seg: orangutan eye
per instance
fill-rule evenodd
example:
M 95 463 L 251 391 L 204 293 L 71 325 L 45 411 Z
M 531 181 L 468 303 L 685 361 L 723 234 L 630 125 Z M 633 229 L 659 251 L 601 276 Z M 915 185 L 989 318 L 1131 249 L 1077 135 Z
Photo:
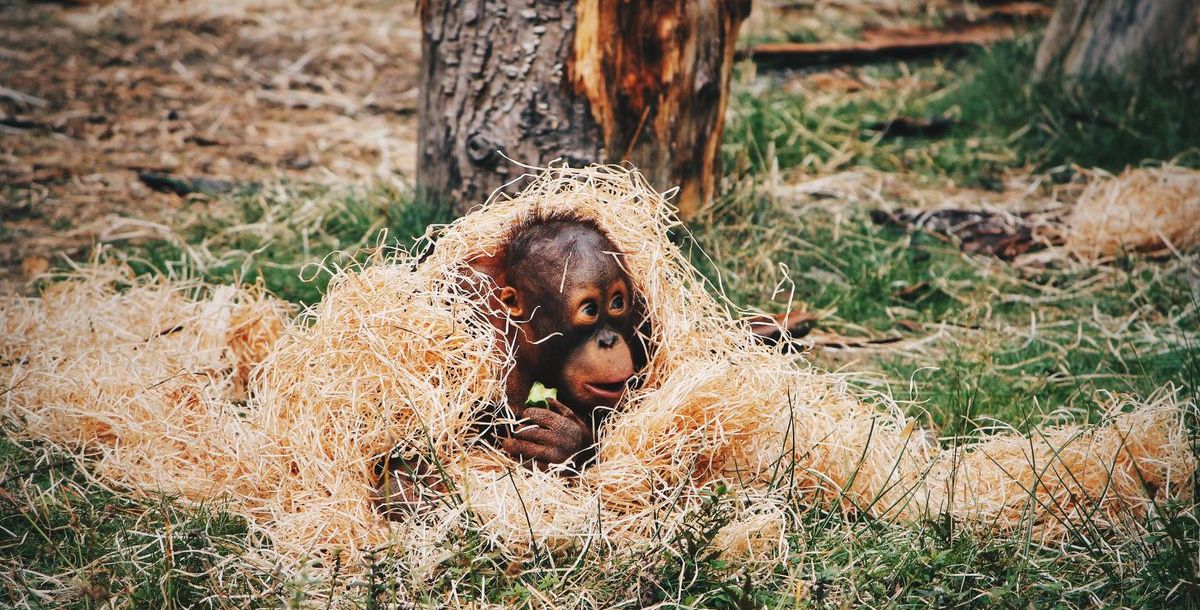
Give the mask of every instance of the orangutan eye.
M 592 301 L 588 301 L 583 306 L 581 310 L 584 315 L 588 317 L 594 317 L 598 315 L 598 309 L 596 304 Z
M 620 311 L 624 309 L 625 305 L 623 295 L 617 293 L 612 299 L 610 306 L 611 309 L 615 311 Z

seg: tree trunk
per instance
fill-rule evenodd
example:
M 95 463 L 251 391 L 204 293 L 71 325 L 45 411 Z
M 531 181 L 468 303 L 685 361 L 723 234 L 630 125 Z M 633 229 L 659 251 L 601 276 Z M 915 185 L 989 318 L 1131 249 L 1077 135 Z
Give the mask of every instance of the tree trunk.
M 686 217 L 712 196 L 718 173 L 718 154 L 737 30 L 749 11 L 749 0 L 473 0 L 426 0 L 421 6 L 423 36 L 418 188 L 424 197 L 449 204 L 462 214 L 526 170 L 505 160 L 500 154 L 525 164 L 544 165 L 559 158 L 573 166 L 631 161 L 659 188 L 681 187 L 677 202 Z
M 1195 80 L 1200 69 L 1200 0 L 1059 0 L 1037 54 L 1035 72 L 1042 77 L 1061 77 L 1068 80 L 1104 75 L 1123 78 L 1133 78 L 1148 67 L 1155 66 L 1177 71 L 1180 76 Z

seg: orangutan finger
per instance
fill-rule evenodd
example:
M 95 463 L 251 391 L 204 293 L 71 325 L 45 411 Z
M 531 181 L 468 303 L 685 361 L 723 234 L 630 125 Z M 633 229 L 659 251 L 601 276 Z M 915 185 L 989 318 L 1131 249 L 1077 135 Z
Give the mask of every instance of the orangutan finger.
M 536 461 L 540 460 L 545 461 L 557 461 L 553 458 L 559 457 L 557 449 L 520 439 L 508 438 L 502 440 L 502 448 L 511 455 L 515 457 Z
M 562 443 L 567 439 L 563 439 L 560 434 L 542 427 L 534 426 L 528 426 L 514 432 L 514 437 L 518 439 L 534 442 L 543 445 L 555 446 Z
M 557 430 L 566 428 L 570 423 L 570 419 L 560 414 L 544 408 L 536 407 L 530 407 L 525 410 L 524 417 L 530 421 L 550 430 Z
M 556 399 L 550 397 L 547 401 L 550 408 L 557 413 L 584 427 L 587 427 L 587 423 L 582 419 L 571 409 Z

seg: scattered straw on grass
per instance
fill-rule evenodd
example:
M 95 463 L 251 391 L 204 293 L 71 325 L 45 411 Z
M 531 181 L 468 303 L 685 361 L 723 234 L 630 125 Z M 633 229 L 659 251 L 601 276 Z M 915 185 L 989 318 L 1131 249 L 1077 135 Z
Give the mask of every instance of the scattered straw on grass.
M 360 269 L 337 270 L 325 299 L 295 319 L 255 290 L 133 277 L 119 269 L 88 267 L 35 298 L 12 296 L 2 306 L 4 413 L 25 438 L 41 439 L 79 454 L 99 480 L 142 491 L 165 490 L 195 501 L 221 497 L 272 543 L 263 553 L 288 568 L 341 553 L 344 566 L 357 566 L 372 549 L 396 543 L 415 574 L 434 568 L 448 532 L 469 528 L 514 556 L 585 542 L 633 550 L 668 540 L 719 484 L 740 500 L 719 541 L 747 561 L 777 560 L 791 551 L 783 541 L 798 512 L 818 504 L 905 522 L 946 514 L 998 531 L 1031 525 L 1048 540 L 1085 526 L 1112 528 L 1125 515 L 1145 516 L 1159 500 L 1185 497 L 1195 467 L 1181 420 L 1185 409 L 1168 392 L 1148 403 L 1118 405 L 1103 426 L 1045 428 L 1028 438 L 997 432 L 945 451 L 931 444 L 896 407 L 862 402 L 836 377 L 814 370 L 796 356 L 754 343 L 731 304 L 717 297 L 668 236 L 679 228 L 671 206 L 634 171 L 613 167 L 544 169 L 515 199 L 500 195 L 481 209 L 435 231 L 437 247 L 426 259 L 396 251 Z M 506 229 L 523 217 L 568 209 L 598 222 L 626 255 L 625 264 L 648 305 L 653 343 L 641 388 L 630 392 L 602 432 L 598 463 L 576 480 L 524 469 L 479 439 L 477 421 L 504 398 L 504 378 L 512 363 L 480 304 L 483 285 L 465 261 L 498 248 Z M 395 449 L 437 457 L 453 491 L 404 523 L 388 524 L 370 503 L 375 463 Z

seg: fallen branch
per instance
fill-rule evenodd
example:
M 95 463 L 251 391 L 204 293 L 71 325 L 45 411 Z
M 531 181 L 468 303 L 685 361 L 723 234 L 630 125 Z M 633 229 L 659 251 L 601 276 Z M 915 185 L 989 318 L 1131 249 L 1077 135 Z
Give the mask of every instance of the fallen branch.
M 211 195 L 226 193 L 232 191 L 236 185 L 230 181 L 200 177 L 177 177 L 162 173 L 149 171 L 143 171 L 138 173 L 139 180 L 155 191 L 173 193 L 180 196 L 196 193 Z
M 986 25 L 970 27 L 950 32 L 907 29 L 884 29 L 866 33 L 867 40 L 849 43 L 765 43 L 738 52 L 738 59 L 751 59 L 761 67 L 774 68 L 797 68 L 827 65 L 874 63 L 884 61 L 916 59 L 962 52 L 974 48 L 1013 38 L 1016 30 L 1009 26 Z
M 831 334 L 814 335 L 806 342 L 813 346 L 828 349 L 847 349 L 864 348 L 897 343 L 903 341 L 905 337 L 896 335 L 877 338 L 853 338 L 830 333 Z
M 769 315 L 765 314 L 754 316 L 744 319 L 752 333 L 765 343 L 769 345 L 774 345 L 781 341 L 791 341 L 806 336 L 820 319 L 819 315 L 804 311 L 790 311 L 785 313 Z
M 958 121 L 950 117 L 917 118 L 905 117 L 897 117 L 889 121 L 870 122 L 863 125 L 863 129 L 880 132 L 886 137 L 928 137 L 935 138 L 944 135 L 951 129 L 957 125 Z

